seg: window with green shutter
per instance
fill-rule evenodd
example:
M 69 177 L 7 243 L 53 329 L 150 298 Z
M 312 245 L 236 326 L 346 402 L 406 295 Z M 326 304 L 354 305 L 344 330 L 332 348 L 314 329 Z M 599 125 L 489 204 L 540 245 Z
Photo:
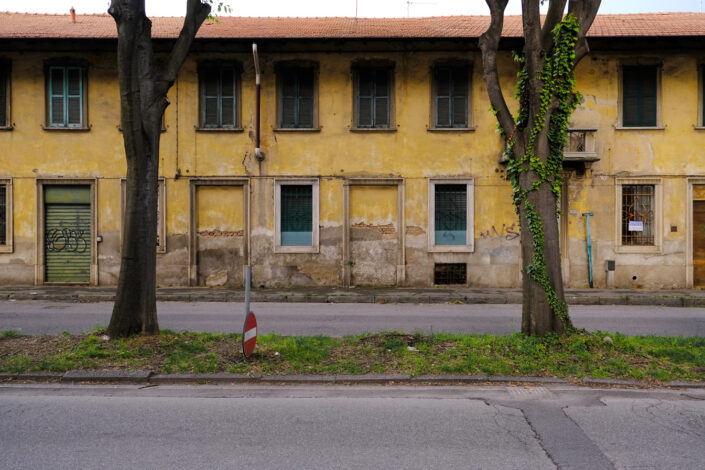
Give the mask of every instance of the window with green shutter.
M 356 74 L 356 127 L 361 128 L 387 128 L 391 127 L 391 94 L 392 70 L 389 68 L 360 68 Z
M 454 67 L 444 66 L 434 68 L 435 127 L 440 128 L 468 128 L 468 69 L 465 67 Z
M 435 245 L 467 245 L 467 184 L 435 184 L 435 202 L 434 213 Z
M 6 127 L 10 126 L 8 113 L 9 107 L 9 87 L 10 71 L 9 64 L 4 61 L 0 61 L 0 127 Z
M 50 66 L 48 72 L 48 94 L 48 126 L 53 127 L 84 127 L 84 68 L 76 66 Z
M 237 108 L 238 72 L 234 66 L 219 65 L 221 66 L 203 66 L 199 71 L 199 75 L 201 95 L 201 128 L 235 128 L 239 126 Z
M 281 246 L 311 246 L 313 243 L 313 186 L 298 184 L 288 185 L 282 184 L 280 190 L 280 220 Z
M 653 127 L 658 125 L 657 112 L 658 86 L 658 67 L 654 65 L 640 65 L 638 66 L 623 66 L 622 71 L 622 126 L 627 127 Z
M 278 73 L 280 97 L 279 104 L 280 128 L 315 128 L 314 104 L 315 94 L 314 71 L 313 67 L 289 67 L 280 69 Z

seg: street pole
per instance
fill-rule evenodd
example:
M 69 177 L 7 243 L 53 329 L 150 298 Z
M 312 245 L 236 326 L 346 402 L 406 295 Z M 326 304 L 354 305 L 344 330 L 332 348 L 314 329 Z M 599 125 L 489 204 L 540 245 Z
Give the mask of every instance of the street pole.
M 589 284 L 590 288 L 593 288 L 593 280 L 592 257 L 591 243 L 590 226 L 590 216 L 595 215 L 591 212 L 581 214 L 586 217 L 587 233 L 587 252 L 588 256 L 589 278 Z

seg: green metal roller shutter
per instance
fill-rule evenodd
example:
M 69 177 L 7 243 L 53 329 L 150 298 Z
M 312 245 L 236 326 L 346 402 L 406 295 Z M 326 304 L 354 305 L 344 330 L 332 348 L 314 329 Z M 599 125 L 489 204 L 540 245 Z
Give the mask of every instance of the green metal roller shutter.
M 64 186 L 66 187 L 47 187 L 45 194 L 45 282 L 90 282 L 91 248 L 91 210 L 90 203 L 82 203 L 90 199 L 90 191 L 89 187 Z

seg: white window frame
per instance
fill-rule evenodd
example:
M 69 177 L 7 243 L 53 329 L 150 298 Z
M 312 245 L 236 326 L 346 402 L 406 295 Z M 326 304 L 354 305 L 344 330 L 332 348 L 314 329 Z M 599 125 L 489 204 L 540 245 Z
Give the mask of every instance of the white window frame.
M 650 177 L 637 177 L 633 178 L 616 178 L 615 183 L 615 253 L 662 253 L 663 229 L 663 209 L 662 192 L 663 179 Z M 654 198 L 653 202 L 654 218 L 654 245 L 622 245 L 622 188 L 626 185 L 654 185 Z
M 0 178 L 0 185 L 5 186 L 5 211 L 6 219 L 5 223 L 6 227 L 5 239 L 5 243 L 0 245 L 0 253 L 13 253 L 13 198 L 12 196 L 13 192 L 12 179 L 8 178 Z
M 474 178 L 448 178 L 446 179 L 429 179 L 428 186 L 428 252 L 474 252 Z M 467 212 L 466 245 L 435 245 L 435 186 L 438 184 L 466 184 L 467 204 L 466 210 Z
M 274 184 L 274 208 L 275 230 L 275 236 L 274 253 L 319 253 L 319 178 L 311 178 L 309 179 L 275 179 Z M 282 246 L 281 241 L 281 185 L 312 185 L 312 244 L 309 246 Z

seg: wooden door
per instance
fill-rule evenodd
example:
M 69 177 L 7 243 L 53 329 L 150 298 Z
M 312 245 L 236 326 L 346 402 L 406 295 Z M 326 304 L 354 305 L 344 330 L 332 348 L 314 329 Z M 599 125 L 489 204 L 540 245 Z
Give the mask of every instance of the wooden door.
M 705 200 L 693 200 L 693 247 L 694 287 L 705 287 Z

